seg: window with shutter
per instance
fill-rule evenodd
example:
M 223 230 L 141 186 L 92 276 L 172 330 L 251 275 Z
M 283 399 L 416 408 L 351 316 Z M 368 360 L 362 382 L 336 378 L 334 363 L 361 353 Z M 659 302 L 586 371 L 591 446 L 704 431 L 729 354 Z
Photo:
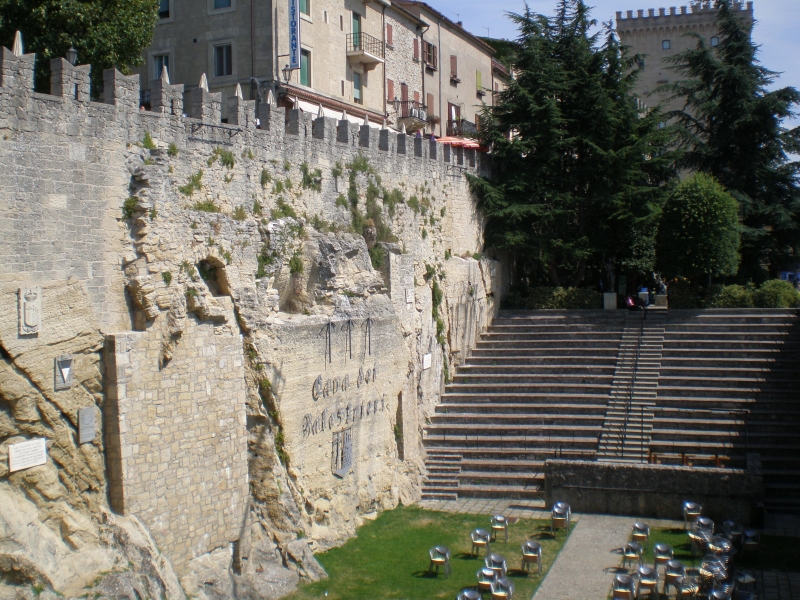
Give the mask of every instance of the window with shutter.
M 429 93 L 428 95 L 427 93 L 426 108 L 429 114 L 431 115 L 435 114 L 434 107 L 434 95 Z
M 413 59 L 415 60 L 419 60 L 419 41 L 416 37 L 413 41 Z
M 422 44 L 423 58 L 423 62 L 428 63 L 429 63 L 429 45 L 428 43 L 423 41 Z
M 479 69 L 476 72 L 476 88 L 479 92 L 482 88 L 482 73 Z
M 418 106 L 420 101 L 420 94 L 418 91 L 414 91 L 413 94 L 414 102 L 415 106 Z
M 393 45 L 393 29 L 391 24 L 387 24 L 386 29 L 386 41 L 389 46 Z
M 394 93 L 394 84 L 393 80 L 389 79 L 388 81 L 387 79 L 387 100 L 391 103 L 394 99 L 395 94 Z
M 457 78 L 458 76 L 457 65 L 457 56 L 455 55 L 451 55 L 450 58 L 450 62 L 451 78 Z

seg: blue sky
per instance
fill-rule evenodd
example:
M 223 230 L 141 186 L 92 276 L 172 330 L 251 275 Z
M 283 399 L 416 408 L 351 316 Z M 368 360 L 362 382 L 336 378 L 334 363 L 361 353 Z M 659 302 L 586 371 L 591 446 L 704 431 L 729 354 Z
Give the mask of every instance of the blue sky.
M 757 23 L 753 35 L 755 42 L 762 47 L 758 58 L 764 66 L 781 74 L 774 87 L 792 86 L 800 89 L 800 3 L 796 0 L 754 0 L 754 10 Z M 476 0 L 427 0 L 430 4 L 452 19 L 463 21 L 464 27 L 475 35 L 487 36 L 487 27 L 491 36 L 512 39 L 516 37 L 514 26 L 505 15 L 506 12 L 522 12 L 525 3 L 520 0 L 495 0 L 489 3 Z M 621 11 L 689 5 L 689 1 L 625 0 L 587 0 L 587 4 L 593 7 L 592 17 L 600 22 L 614 19 L 616 11 Z M 535 13 L 553 14 L 557 0 L 529 0 L 529 5 Z M 800 119 L 795 119 L 793 125 L 800 125 Z

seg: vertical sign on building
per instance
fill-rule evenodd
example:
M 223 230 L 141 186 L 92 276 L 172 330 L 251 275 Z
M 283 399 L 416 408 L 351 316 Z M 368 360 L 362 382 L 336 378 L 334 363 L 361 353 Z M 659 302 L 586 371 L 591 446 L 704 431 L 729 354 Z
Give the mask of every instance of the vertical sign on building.
M 299 0 L 289 0 L 289 69 L 300 69 L 301 53 L 299 7 Z

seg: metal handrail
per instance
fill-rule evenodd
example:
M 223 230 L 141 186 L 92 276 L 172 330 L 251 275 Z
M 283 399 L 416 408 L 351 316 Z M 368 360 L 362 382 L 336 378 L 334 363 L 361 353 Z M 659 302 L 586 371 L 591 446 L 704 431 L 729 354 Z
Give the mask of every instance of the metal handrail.
M 384 44 L 381 40 L 363 32 L 346 34 L 346 38 L 347 52 L 362 51 L 382 59 L 384 58 Z

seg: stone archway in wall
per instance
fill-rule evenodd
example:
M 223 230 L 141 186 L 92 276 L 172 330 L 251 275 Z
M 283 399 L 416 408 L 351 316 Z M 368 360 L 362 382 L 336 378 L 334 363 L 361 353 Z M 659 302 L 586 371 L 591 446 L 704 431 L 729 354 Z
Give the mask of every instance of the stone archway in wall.
M 231 296 L 231 288 L 226 267 L 225 259 L 209 253 L 206 257 L 197 261 L 196 266 L 198 273 L 205 283 L 214 297 L 227 296 Z

